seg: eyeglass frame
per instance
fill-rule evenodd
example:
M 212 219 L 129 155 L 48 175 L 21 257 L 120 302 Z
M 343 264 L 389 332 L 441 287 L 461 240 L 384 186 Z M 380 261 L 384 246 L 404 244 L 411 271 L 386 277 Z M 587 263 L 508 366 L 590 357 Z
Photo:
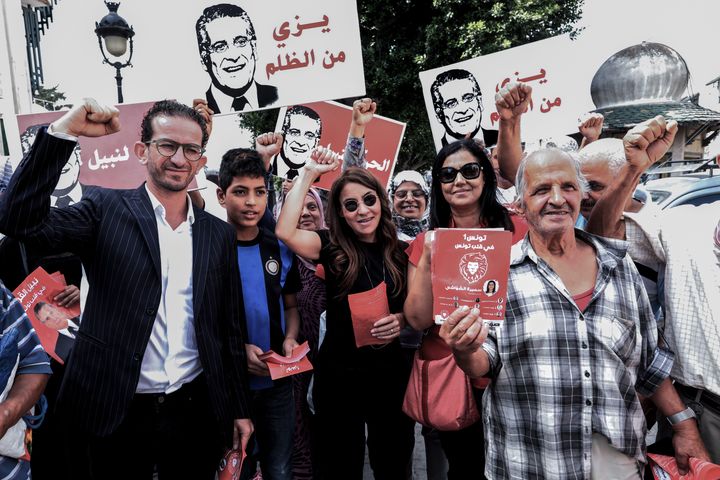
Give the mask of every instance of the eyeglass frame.
M 353 198 L 345 200 L 342 204 L 343 209 L 350 213 L 354 213 L 358 210 L 360 206 L 360 202 Z M 379 199 L 378 195 L 373 192 L 367 192 L 362 198 L 362 202 L 367 208 L 371 207 L 375 205 Z M 354 207 L 348 209 L 348 204 L 354 204 Z M 373 199 L 370 202 L 369 199 Z
M 465 180 L 473 180 L 478 178 L 482 175 L 483 167 L 477 162 L 470 162 L 463 165 L 458 169 L 451 167 L 444 167 L 439 170 L 436 176 L 439 182 L 447 184 L 455 182 L 457 178 L 458 173 L 462 175 Z M 476 176 L 467 176 L 463 171 L 466 167 L 470 167 L 477 164 L 478 172 Z M 444 171 L 448 172 L 452 172 L 453 175 L 451 179 L 442 179 Z
M 177 152 L 180 147 L 182 147 L 183 155 L 186 160 L 190 162 L 195 163 L 199 161 L 203 156 L 206 150 L 199 145 L 195 144 L 185 144 L 179 143 L 169 139 L 161 138 L 162 139 L 157 139 L 146 142 L 142 142 L 146 144 L 146 145 L 155 144 L 156 149 L 157 153 L 166 158 L 172 158 Z M 175 149 L 171 155 L 166 155 L 161 152 L 160 151 L 159 143 L 163 142 L 168 143 L 175 145 Z M 200 149 L 200 153 L 197 159 L 192 159 L 188 157 L 186 152 L 185 147 L 197 147 Z

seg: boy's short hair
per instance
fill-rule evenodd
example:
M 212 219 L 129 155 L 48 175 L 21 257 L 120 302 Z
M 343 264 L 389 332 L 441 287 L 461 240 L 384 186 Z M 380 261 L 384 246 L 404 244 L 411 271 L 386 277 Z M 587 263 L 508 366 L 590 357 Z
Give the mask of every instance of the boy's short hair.
M 218 178 L 219 186 L 224 192 L 231 185 L 234 178 L 239 177 L 264 178 L 266 173 L 264 164 L 260 156 L 256 150 L 245 148 L 238 148 L 227 151 L 222 158 Z

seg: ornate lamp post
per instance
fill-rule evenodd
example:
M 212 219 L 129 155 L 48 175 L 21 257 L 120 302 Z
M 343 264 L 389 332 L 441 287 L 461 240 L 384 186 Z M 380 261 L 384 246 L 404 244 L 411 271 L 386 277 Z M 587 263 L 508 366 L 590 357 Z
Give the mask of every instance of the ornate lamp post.
M 118 103 L 123 103 L 121 69 L 128 66 L 132 66 L 131 61 L 133 53 L 133 42 L 132 38 L 135 33 L 132 27 L 128 25 L 127 21 L 117 13 L 120 3 L 105 1 L 109 11 L 96 25 L 95 32 L 98 38 L 99 46 L 104 59 L 103 63 L 107 63 L 116 69 L 116 78 L 118 97 Z M 122 57 L 126 53 L 129 41 L 129 54 L 126 61 L 123 63 L 119 61 L 109 61 L 106 51 L 114 57 Z M 105 46 L 103 49 L 103 40 L 104 39 Z

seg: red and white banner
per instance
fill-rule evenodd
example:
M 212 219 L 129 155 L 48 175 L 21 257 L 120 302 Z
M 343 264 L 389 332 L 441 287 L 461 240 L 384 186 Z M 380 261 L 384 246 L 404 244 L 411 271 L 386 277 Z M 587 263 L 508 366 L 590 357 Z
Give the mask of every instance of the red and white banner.
M 97 138 L 80 137 L 79 144 L 62 173 L 59 186 L 70 189 L 78 182 L 82 185 L 94 185 L 119 189 L 136 188 L 146 179 L 146 168 L 139 161 L 134 152 L 134 143 L 140 140 L 140 127 L 143 116 L 153 106 L 152 102 L 133 104 L 124 104 L 117 106 L 120 112 L 121 130 L 114 134 Z M 39 126 L 46 125 L 61 117 L 66 111 L 58 111 L 45 113 L 17 115 L 17 119 L 23 154 L 28 149 L 34 140 Z
M 335 102 L 317 102 L 280 109 L 275 131 L 283 133 L 285 137 L 281 153 L 273 159 L 273 165 L 277 175 L 286 178 L 290 171 L 302 168 L 314 147 L 323 146 L 343 154 L 347 141 L 349 128 L 352 118 L 352 108 Z M 365 133 L 365 144 L 367 167 L 368 171 L 378 178 L 383 186 L 388 187 L 394 170 L 405 129 L 405 124 L 389 118 L 375 115 L 372 121 L 367 125 Z M 343 172 L 339 169 L 322 176 L 314 186 L 329 190 L 333 182 Z

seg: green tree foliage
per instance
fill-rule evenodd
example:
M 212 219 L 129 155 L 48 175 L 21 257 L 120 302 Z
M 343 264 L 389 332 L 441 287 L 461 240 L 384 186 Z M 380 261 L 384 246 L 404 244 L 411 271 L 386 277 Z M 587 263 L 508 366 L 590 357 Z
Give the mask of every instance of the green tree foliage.
M 68 105 L 61 104 L 61 100 L 66 100 L 66 97 L 64 93 L 58 90 L 59 85 L 49 88 L 39 87 L 37 92 L 33 96 L 33 102 L 49 110 L 59 110 Z
M 509 0 L 503 1 L 481 0 L 358 0 L 367 95 L 378 101 L 378 114 L 407 123 L 406 133 L 400 152 L 398 169 L 413 168 L 427 168 L 434 156 L 435 152 L 419 79 L 419 72 L 565 33 L 577 33 L 573 24 L 580 18 L 583 0 Z M 244 124 L 256 134 L 274 129 L 277 110 L 246 115 Z

